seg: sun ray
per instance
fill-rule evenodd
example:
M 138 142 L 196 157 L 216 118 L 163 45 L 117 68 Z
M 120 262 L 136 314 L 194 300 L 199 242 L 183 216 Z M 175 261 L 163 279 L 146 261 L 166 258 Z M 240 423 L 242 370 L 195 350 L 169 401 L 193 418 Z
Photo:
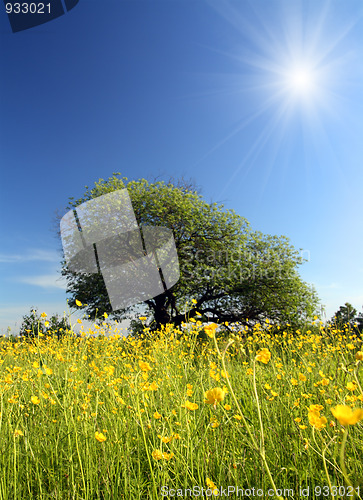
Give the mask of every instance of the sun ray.
M 351 62 L 359 59 L 357 54 L 348 54 L 346 48 L 348 38 L 363 14 L 363 7 L 352 17 L 343 19 L 332 29 L 334 19 L 331 0 L 324 0 L 321 5 L 299 1 L 286 3 L 277 1 L 272 4 L 264 4 L 264 12 L 260 11 L 257 3 L 247 1 L 242 4 L 248 8 L 226 1 L 210 2 L 211 7 L 226 21 L 241 38 L 240 47 L 235 46 L 231 51 L 219 47 L 218 53 L 228 57 L 241 67 L 241 75 L 224 75 L 230 81 L 227 85 L 229 98 L 235 89 L 237 103 L 242 93 L 259 103 L 255 112 L 251 108 L 247 114 L 241 107 L 242 118 L 233 130 L 211 148 L 198 163 L 231 140 L 243 134 L 254 138 L 249 143 L 249 148 L 241 151 L 241 160 L 221 189 L 223 194 L 244 169 L 244 179 L 249 169 L 268 142 L 278 149 L 291 133 L 289 124 L 302 122 L 305 135 L 311 134 L 313 129 L 319 132 L 324 143 L 330 139 L 323 131 L 325 127 L 330 126 L 332 118 L 339 119 L 339 109 L 344 103 L 343 97 L 347 82 L 355 83 L 360 74 L 347 71 L 347 66 L 354 67 Z M 314 141 L 301 137 L 302 144 L 318 147 L 320 137 L 314 137 Z M 258 133 L 250 131 L 260 122 L 262 127 Z M 258 168 L 265 169 L 270 171 L 271 166 L 261 164 Z M 265 6 L 270 9 L 271 15 L 266 15 Z

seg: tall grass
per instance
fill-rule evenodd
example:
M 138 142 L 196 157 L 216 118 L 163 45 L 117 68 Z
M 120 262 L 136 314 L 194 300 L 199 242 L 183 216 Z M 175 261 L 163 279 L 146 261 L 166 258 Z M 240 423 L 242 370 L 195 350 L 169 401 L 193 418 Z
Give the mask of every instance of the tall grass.
M 328 329 L 315 322 L 297 331 L 290 332 L 268 324 L 237 330 L 228 339 L 213 328 L 205 328 L 205 340 L 199 338 L 204 326 L 196 321 L 187 331 L 176 330 L 170 325 L 156 334 L 151 334 L 146 327 L 140 338 L 123 337 L 105 325 L 98 336 L 84 334 L 80 338 L 71 332 L 59 340 L 53 334 L 11 342 L 3 337 L 0 343 L 0 499 L 155 499 L 179 494 L 185 496 L 223 496 L 251 498 L 262 496 L 322 498 L 363 498 L 363 422 L 342 426 L 330 410 L 340 404 L 355 408 L 362 407 L 362 339 L 349 330 Z M 217 399 L 211 401 L 206 391 L 220 387 Z

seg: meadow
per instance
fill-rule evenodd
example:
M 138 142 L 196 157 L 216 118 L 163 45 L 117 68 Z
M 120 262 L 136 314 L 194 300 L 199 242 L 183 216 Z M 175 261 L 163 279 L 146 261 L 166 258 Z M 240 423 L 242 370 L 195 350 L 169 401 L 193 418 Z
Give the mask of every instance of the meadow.
M 140 337 L 124 337 L 118 329 L 110 326 L 106 320 L 77 336 L 71 329 L 60 339 L 50 331 L 32 338 L 0 339 L 0 499 L 152 499 L 173 497 L 288 498 L 363 498 L 363 402 L 362 377 L 363 349 L 361 337 L 347 326 L 340 329 L 325 326 L 316 319 L 298 330 L 265 323 L 247 327 L 234 327 L 227 337 L 223 328 L 194 321 L 179 330 L 168 324 L 162 331 L 152 333 L 146 326 Z

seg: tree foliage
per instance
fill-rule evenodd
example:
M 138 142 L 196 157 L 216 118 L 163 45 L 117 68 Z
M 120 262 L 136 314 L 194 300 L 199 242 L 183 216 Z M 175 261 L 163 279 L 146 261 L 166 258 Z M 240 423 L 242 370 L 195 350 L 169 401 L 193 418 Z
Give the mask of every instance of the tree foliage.
M 36 337 L 40 334 L 45 335 L 45 333 L 52 335 L 55 335 L 59 338 L 63 336 L 70 327 L 70 325 L 66 318 L 61 318 L 57 315 L 52 316 L 46 320 L 49 324 L 47 328 L 45 325 L 45 321 L 37 311 L 38 310 L 31 307 L 30 314 L 23 316 L 23 319 L 19 334 L 24 337 L 31 338 Z
M 357 317 L 357 311 L 351 303 L 346 302 L 342 307 L 341 305 L 339 309 L 330 320 L 330 324 L 334 324 L 337 328 L 342 329 L 346 326 L 352 328 L 356 325 L 361 332 L 363 328 L 363 316 L 361 312 Z
M 252 230 L 246 219 L 216 203 L 207 203 L 191 184 L 182 180 L 177 183 L 149 182 L 143 179 L 132 182 L 116 173 L 107 180 L 100 179 L 92 189 L 87 188 L 83 197 L 75 200 L 71 197 L 67 210 L 73 209 L 85 202 L 116 190 L 127 188 L 134 210 L 138 224 L 146 226 L 163 226 L 172 230 L 178 255 L 180 270 L 180 280 L 170 289 L 143 304 L 144 315 L 153 320 L 153 328 L 170 322 L 179 325 L 188 319 L 197 317 L 203 321 L 230 322 L 260 321 L 267 318 L 281 322 L 297 323 L 316 314 L 319 300 L 314 289 L 301 280 L 296 268 L 304 261 L 286 237 L 266 235 Z M 101 273 L 82 275 L 70 271 L 64 259 L 62 265 L 62 274 L 67 280 L 67 291 L 71 297 L 69 301 L 70 306 L 74 306 L 77 298 L 91 319 L 102 316 L 105 312 L 115 319 L 134 318 L 137 311 L 140 316 L 140 305 L 113 312 Z

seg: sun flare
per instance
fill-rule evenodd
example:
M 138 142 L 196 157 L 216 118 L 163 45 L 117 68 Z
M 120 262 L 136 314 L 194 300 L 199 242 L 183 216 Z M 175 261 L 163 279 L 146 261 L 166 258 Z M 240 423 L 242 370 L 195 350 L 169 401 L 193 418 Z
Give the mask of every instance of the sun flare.
M 343 94 L 347 85 L 352 89 L 361 85 L 361 56 L 351 50 L 347 56 L 347 46 L 354 34 L 358 20 L 362 16 L 351 15 L 334 24 L 333 19 L 334 9 L 329 0 L 311 3 L 300 0 L 293 2 L 271 2 L 275 5 L 266 11 L 266 3 L 224 1 L 213 2 L 213 8 L 237 35 L 241 35 L 240 41 L 236 40 L 229 48 L 215 49 L 217 54 L 233 62 L 233 69 L 225 72 L 208 74 L 208 78 L 215 82 L 216 88 L 204 95 L 223 95 L 229 107 L 235 94 L 233 125 L 228 133 L 221 137 L 203 156 L 199 161 L 204 161 L 206 157 L 233 140 L 241 139 L 241 156 L 219 194 L 221 198 L 235 185 L 241 186 L 257 165 L 268 163 L 261 188 L 260 201 L 269 179 L 277 168 L 284 168 L 282 175 L 285 180 L 292 162 L 287 159 L 292 150 L 309 151 L 309 155 L 322 155 L 322 143 L 335 161 L 334 144 L 328 133 L 333 122 L 339 123 L 348 103 L 347 96 Z M 306 154 L 303 164 L 307 167 L 306 179 L 310 177 L 311 161 Z M 244 5 L 250 4 L 251 10 Z
M 314 76 L 312 71 L 308 69 L 304 68 L 297 68 L 292 71 L 288 76 L 288 83 L 290 88 L 297 93 L 301 93 L 305 94 L 312 91 L 314 84 Z

